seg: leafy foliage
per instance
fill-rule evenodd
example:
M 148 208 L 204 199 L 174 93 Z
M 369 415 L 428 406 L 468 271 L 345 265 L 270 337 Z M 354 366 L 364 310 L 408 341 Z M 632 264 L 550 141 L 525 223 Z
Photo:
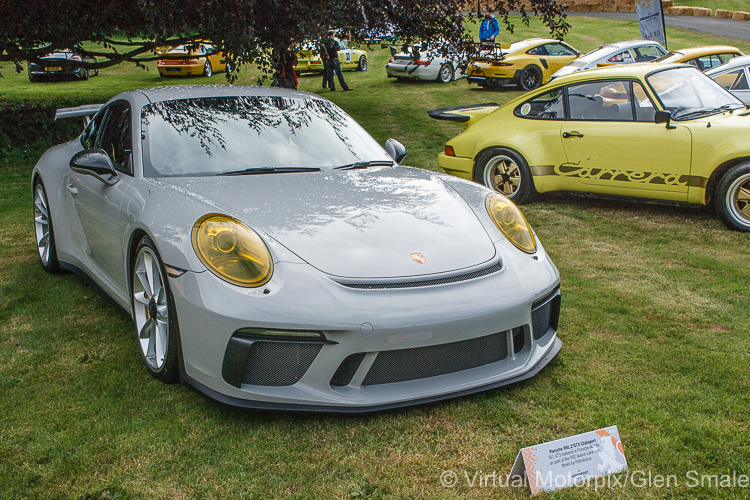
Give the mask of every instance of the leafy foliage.
M 282 54 L 288 53 L 304 40 L 322 38 L 329 29 L 341 30 L 350 40 L 363 41 L 378 32 L 392 32 L 407 42 L 416 40 L 447 41 L 458 51 L 471 41 L 463 26 L 472 14 L 465 11 L 468 6 L 464 0 L 392 0 L 383 2 L 374 0 L 330 0 L 315 2 L 300 0 L 216 0 L 208 1 L 174 0 L 115 0 L 100 2 L 96 0 L 29 2 L 18 0 L 0 0 L 0 12 L 4 12 L 0 34 L 0 61 L 14 62 L 17 71 L 23 71 L 23 60 L 37 61 L 52 49 L 60 49 L 80 44 L 85 47 L 84 54 L 96 57 L 97 63 L 78 61 L 77 65 L 91 69 L 107 67 L 128 61 L 139 65 L 157 58 L 156 47 L 180 44 L 199 39 L 209 39 L 228 54 L 234 68 L 249 63 L 270 72 Z M 540 16 L 552 35 L 561 38 L 566 34 L 569 26 L 565 19 L 565 5 L 555 0 L 488 0 L 480 6 L 497 12 L 511 33 L 514 28 L 508 17 L 509 10 L 520 11 L 522 23 L 528 25 L 530 15 Z

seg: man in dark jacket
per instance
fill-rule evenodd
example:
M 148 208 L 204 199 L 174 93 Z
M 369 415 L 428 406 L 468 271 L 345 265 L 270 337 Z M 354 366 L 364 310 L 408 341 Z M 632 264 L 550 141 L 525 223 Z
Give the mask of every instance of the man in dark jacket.
M 499 23 L 489 10 L 487 11 L 483 20 L 480 22 L 479 35 L 480 42 L 486 42 L 494 43 L 496 37 L 499 33 Z
M 328 85 L 331 91 L 335 91 L 335 86 L 333 78 L 334 73 L 337 77 L 341 88 L 345 91 L 353 90 L 347 86 L 342 73 L 338 54 L 339 46 L 338 41 L 333 38 L 334 34 L 333 32 L 329 32 L 327 41 L 326 42 L 326 48 L 328 53 L 330 73 L 328 83 Z

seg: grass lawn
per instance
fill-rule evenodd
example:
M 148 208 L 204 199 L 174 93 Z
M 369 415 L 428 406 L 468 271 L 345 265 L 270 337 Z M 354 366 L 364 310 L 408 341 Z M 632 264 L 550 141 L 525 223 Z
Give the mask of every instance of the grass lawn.
M 715 12 L 716 9 L 722 9 L 734 11 L 742 11 L 746 12 L 750 11 L 750 0 L 676 0 L 675 5 L 693 6 L 711 8 Z
M 632 483 L 603 492 L 579 487 L 552 494 L 547 498 L 739 498 L 748 490 L 687 487 L 689 470 L 701 475 L 750 474 L 750 309 L 748 305 L 750 234 L 730 232 L 706 210 L 597 200 L 567 195 L 549 196 L 523 209 L 562 274 L 563 305 L 559 333 L 564 349 L 537 377 L 515 386 L 429 406 L 359 417 L 264 414 L 226 409 L 180 386 L 166 386 L 149 377 L 141 362 L 130 320 L 73 274 L 50 276 L 40 268 L 34 246 L 29 175 L 40 150 L 21 147 L 0 152 L 0 431 L 0 498 L 310 498 L 528 498 L 528 490 L 470 486 L 463 474 L 507 474 L 519 448 L 611 425 L 618 425 L 631 470 L 653 475 L 675 475 L 679 483 L 670 489 L 638 488 Z M 519 94 L 514 90 L 495 92 L 480 90 L 463 80 L 450 84 L 402 83 L 384 78 L 388 49 L 371 48 L 368 72 L 344 74 L 355 92 L 323 93 L 353 115 L 376 139 L 399 138 L 410 150 L 406 164 L 437 170 L 436 157 L 446 140 L 460 131 L 463 126 L 428 119 L 426 109 L 492 101 L 503 103 Z M 155 73 L 125 65 L 105 70 L 91 81 L 30 84 L 25 74 L 15 75 L 4 67 L 0 88 L 3 100 L 57 100 L 75 103 L 101 102 L 125 89 L 182 83 L 222 83 L 223 76 L 165 81 Z M 568 41 L 584 52 L 608 41 L 639 38 L 638 23 L 575 17 Z M 750 52 L 748 43 L 669 29 L 670 48 L 727 42 Z M 460 474 L 456 488 L 442 488 L 438 477 L 447 468 Z M 537 21 L 529 28 L 519 28 L 508 40 L 546 34 Z M 300 89 L 320 92 L 320 76 L 302 76 Z M 242 73 L 241 83 L 253 83 L 255 75 Z

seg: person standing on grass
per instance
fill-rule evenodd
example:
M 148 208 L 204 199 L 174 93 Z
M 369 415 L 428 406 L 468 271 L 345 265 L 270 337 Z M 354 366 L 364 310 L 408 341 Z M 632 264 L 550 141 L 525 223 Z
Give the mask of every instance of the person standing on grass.
M 321 60 L 323 67 L 323 73 L 322 88 L 325 89 L 329 86 L 329 81 L 332 81 L 333 75 L 330 70 L 329 64 L 329 60 L 327 47 L 327 43 L 326 39 L 321 38 L 319 42 L 319 51 Z
M 334 39 L 334 33 L 332 30 L 328 35 L 326 46 L 328 53 L 330 73 L 328 84 L 331 91 L 335 91 L 335 86 L 333 76 L 335 74 L 343 91 L 348 91 L 353 90 L 348 87 L 344 79 L 341 69 L 338 53 L 339 46 L 338 41 Z
M 494 43 L 496 37 L 499 33 L 499 23 L 495 17 L 493 16 L 491 11 L 487 11 L 483 19 L 480 24 L 479 31 L 479 38 L 481 43 Z

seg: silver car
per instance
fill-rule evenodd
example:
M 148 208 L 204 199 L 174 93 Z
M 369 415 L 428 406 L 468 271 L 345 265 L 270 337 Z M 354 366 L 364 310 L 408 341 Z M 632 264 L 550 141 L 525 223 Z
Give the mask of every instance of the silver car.
M 745 105 L 750 106 L 750 55 L 732 58 L 729 62 L 709 70 L 705 74 L 716 81 L 742 101 Z
M 633 40 L 604 45 L 584 55 L 568 64 L 553 74 L 551 79 L 589 69 L 594 69 L 601 66 L 647 62 L 652 61 L 666 54 L 666 50 L 657 42 L 646 40 Z
M 458 53 L 450 47 L 446 47 L 449 55 L 441 55 L 439 45 L 430 45 L 425 42 L 421 42 L 400 51 L 391 45 L 391 52 L 392 56 L 386 64 L 386 71 L 388 78 L 396 78 L 401 80 L 410 79 L 418 79 L 446 83 L 466 77 L 465 69 L 468 63 L 468 57 Z
M 407 152 L 397 141 L 389 140 L 384 149 L 339 107 L 313 94 L 262 87 L 220 86 L 182 86 L 132 91 L 115 96 L 105 105 L 59 110 L 60 117 L 94 115 L 79 138 L 46 151 L 32 171 L 36 240 L 42 266 L 48 271 L 71 270 L 87 278 L 133 318 L 137 342 L 147 372 L 166 383 L 180 381 L 213 399 L 238 407 L 343 412 L 362 412 L 428 402 L 502 386 L 534 376 L 562 347 L 556 333 L 560 305 L 559 274 L 515 204 L 475 183 L 399 164 Z

